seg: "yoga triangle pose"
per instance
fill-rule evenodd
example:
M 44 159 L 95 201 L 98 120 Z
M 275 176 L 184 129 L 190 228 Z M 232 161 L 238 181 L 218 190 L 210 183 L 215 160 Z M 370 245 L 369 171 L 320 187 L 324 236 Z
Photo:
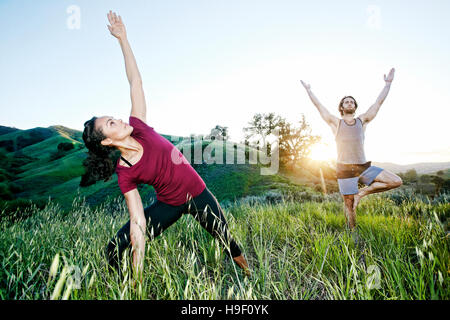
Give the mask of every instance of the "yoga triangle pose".
M 83 139 L 89 151 L 88 157 L 85 161 L 86 173 L 82 178 L 80 186 L 90 185 L 99 180 L 108 180 L 116 171 L 120 190 L 124 195 L 131 219 L 124 225 L 110 241 L 106 249 L 110 265 L 120 271 L 119 264 L 124 252 L 131 244 L 133 267 L 138 280 L 142 281 L 143 259 L 145 251 L 146 234 L 151 241 L 180 218 L 182 214 L 189 213 L 212 235 L 219 240 L 227 247 L 226 251 L 246 274 L 250 274 L 248 265 L 239 247 L 229 234 L 227 223 L 220 205 L 203 181 L 184 156 L 176 147 L 147 124 L 146 113 L 146 105 L 141 77 L 127 37 L 125 27 L 121 17 L 110 11 L 107 15 L 110 24 L 108 28 L 111 34 L 118 39 L 124 56 L 126 72 L 130 87 L 132 109 L 128 123 L 110 116 L 94 117 L 84 123 Z M 144 208 L 137 188 L 138 184 L 153 185 L 157 195 L 157 199 L 150 207 Z M 111 158 L 113 152 L 120 150 L 121 157 L 115 163 Z
M 402 183 L 401 178 L 395 174 L 384 169 L 371 165 L 371 162 L 366 160 L 364 149 L 364 145 L 365 131 L 368 123 L 374 119 L 387 96 L 389 92 L 391 84 L 394 78 L 395 69 L 393 67 L 389 72 L 388 76 L 384 75 L 385 86 L 375 102 L 366 112 L 355 118 L 355 113 L 358 105 L 355 99 L 351 96 L 346 96 L 341 99 L 338 108 L 341 118 L 332 115 L 319 101 L 312 91 L 310 85 L 301 81 L 311 100 L 318 110 L 323 120 L 330 126 L 335 137 L 337 148 L 337 156 L 336 173 L 340 192 L 343 197 L 347 223 L 350 229 L 354 229 L 356 225 L 356 209 L 361 199 L 367 195 L 388 190 L 399 187 Z M 358 190 L 358 182 L 368 186 Z

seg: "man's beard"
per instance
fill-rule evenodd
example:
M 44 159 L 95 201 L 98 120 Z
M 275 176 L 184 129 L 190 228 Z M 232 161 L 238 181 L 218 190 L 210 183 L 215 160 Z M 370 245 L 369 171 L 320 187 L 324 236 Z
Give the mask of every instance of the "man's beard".
M 356 109 L 354 109 L 348 110 L 344 108 L 343 111 L 344 114 L 349 114 L 351 115 L 355 113 Z

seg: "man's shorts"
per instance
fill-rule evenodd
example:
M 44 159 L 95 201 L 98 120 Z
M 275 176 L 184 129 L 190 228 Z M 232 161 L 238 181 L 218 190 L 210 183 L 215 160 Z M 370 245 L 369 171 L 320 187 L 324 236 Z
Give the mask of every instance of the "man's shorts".
M 354 177 L 344 178 L 337 178 L 340 192 L 343 195 L 350 195 L 358 193 L 358 182 L 362 183 L 368 186 L 373 183 L 374 180 L 379 174 L 383 169 L 379 167 L 374 166 L 370 166 L 361 173 L 361 174 Z

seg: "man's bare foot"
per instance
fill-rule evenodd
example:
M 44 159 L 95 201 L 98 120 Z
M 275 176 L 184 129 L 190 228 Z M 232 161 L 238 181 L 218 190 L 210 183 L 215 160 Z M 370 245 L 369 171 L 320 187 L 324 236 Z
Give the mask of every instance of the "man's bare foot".
M 353 207 L 353 211 L 356 212 L 356 209 L 362 197 L 362 195 L 360 195 L 360 193 L 354 195 Z

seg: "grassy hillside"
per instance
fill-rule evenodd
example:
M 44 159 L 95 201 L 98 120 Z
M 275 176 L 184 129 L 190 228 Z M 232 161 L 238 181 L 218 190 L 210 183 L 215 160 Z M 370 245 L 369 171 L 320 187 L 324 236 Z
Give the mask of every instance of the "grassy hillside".
M 97 206 L 109 198 L 114 198 L 120 194 L 115 174 L 109 182 L 100 182 L 87 188 L 80 188 L 79 183 L 84 170 L 82 163 L 86 156 L 87 150 L 82 142 L 81 132 L 60 126 L 54 126 L 47 128 L 38 128 L 27 130 L 13 130 L 0 136 L 0 143 L 3 142 L 3 148 L 0 144 L 0 159 L 3 167 L 0 173 L 0 185 L 1 197 L 0 210 L 4 208 L 13 212 L 16 207 L 30 206 L 29 199 L 42 207 L 50 198 L 61 206 L 61 210 L 69 210 L 74 197 L 78 195 L 86 198 L 87 203 L 92 206 Z M 291 185 L 289 177 L 280 174 L 264 176 L 260 174 L 261 165 L 248 165 L 248 154 L 246 164 L 237 164 L 236 160 L 232 164 L 213 164 L 215 156 L 219 157 L 222 146 L 220 141 L 193 141 L 179 137 L 163 135 L 167 139 L 171 139 L 174 143 L 188 158 L 193 163 L 196 147 L 203 151 L 207 148 L 216 149 L 211 153 L 212 159 L 202 159 L 206 162 L 202 164 L 193 164 L 194 167 L 220 201 L 225 200 L 232 201 L 243 196 L 258 195 L 272 188 L 276 188 L 278 184 Z M 227 142 L 222 151 L 223 159 L 225 163 L 227 149 L 244 154 L 250 150 L 248 146 Z M 142 185 L 139 190 L 144 201 L 151 202 L 155 197 L 155 193 L 152 187 Z M 73 145 L 73 149 L 65 152 L 58 150 L 58 144 L 69 143 Z M 185 150 L 191 150 L 192 159 Z
M 228 204 L 224 210 L 232 234 L 242 248 L 252 270 L 252 277 L 246 278 L 223 252 L 221 245 L 202 229 L 192 217 L 187 215 L 146 246 L 144 279 L 143 286 L 134 291 L 128 278 L 119 278 L 118 274 L 108 271 L 104 251 L 107 242 L 129 218 L 122 200 L 111 200 L 95 210 L 80 199 L 72 203 L 69 211 L 64 214 L 54 202 L 41 210 L 36 209 L 30 218 L 14 223 L 0 222 L 0 299 L 261 299 L 449 299 L 449 241 L 444 225 L 449 218 L 450 206 L 448 199 L 431 203 L 403 195 L 388 194 L 364 199 L 358 209 L 358 239 L 344 228 L 345 220 L 339 198 L 318 196 L 315 201 L 290 201 L 295 195 L 270 203 L 267 197 L 248 197 Z M 131 274 L 124 263 L 124 274 Z

